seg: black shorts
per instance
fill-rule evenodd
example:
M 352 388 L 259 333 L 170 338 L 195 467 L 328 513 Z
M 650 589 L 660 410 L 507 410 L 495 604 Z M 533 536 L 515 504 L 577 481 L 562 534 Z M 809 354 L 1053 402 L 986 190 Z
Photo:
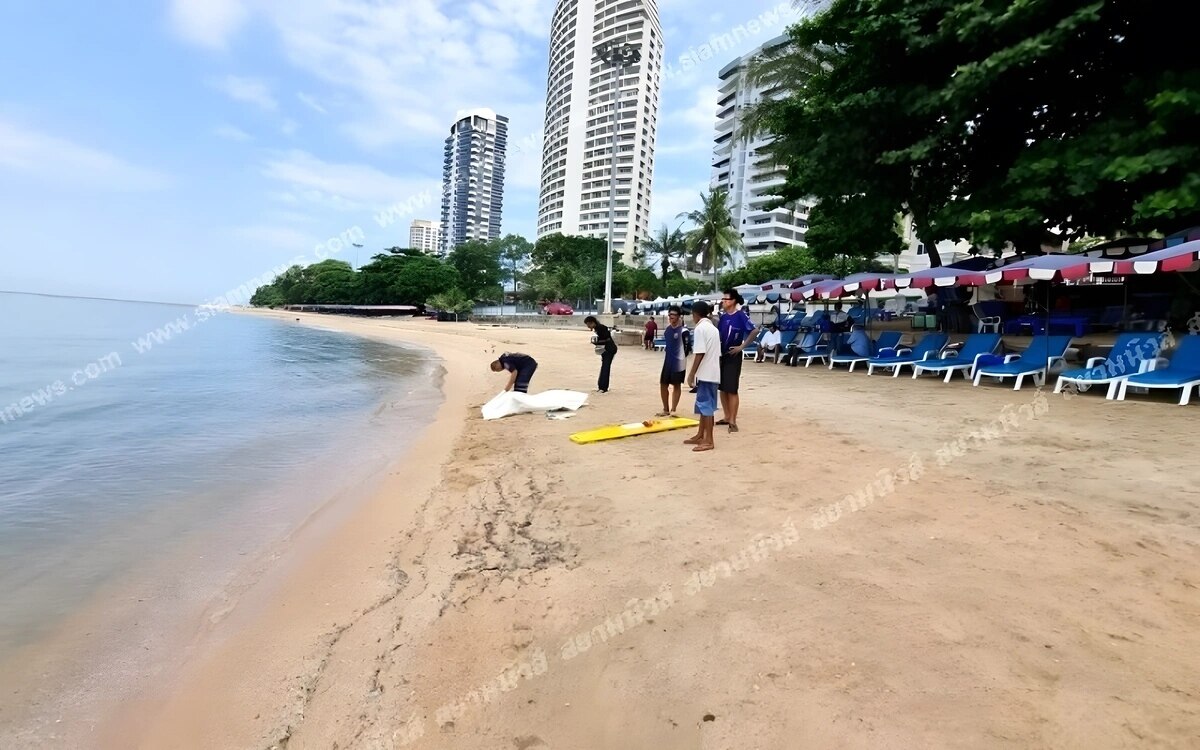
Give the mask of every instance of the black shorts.
M 660 385 L 682 385 L 685 379 L 686 374 L 684 370 L 669 370 L 665 362 L 660 375 Z
M 737 395 L 738 391 L 743 360 L 743 355 L 739 352 L 730 354 L 722 354 L 720 358 L 720 375 L 719 392 Z

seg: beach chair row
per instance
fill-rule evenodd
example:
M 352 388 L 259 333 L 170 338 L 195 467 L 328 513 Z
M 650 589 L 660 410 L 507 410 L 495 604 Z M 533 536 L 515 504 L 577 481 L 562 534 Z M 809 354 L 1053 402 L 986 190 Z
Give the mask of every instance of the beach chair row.
M 866 365 L 869 376 L 880 370 L 897 377 L 909 367 L 914 379 L 928 373 L 942 376 L 947 383 L 959 372 L 977 387 L 983 379 L 1012 380 L 1017 391 L 1029 380 L 1042 387 L 1053 367 L 1066 365 L 1065 355 L 1073 337 L 1062 335 L 1040 335 L 1032 337 L 1030 345 L 1019 354 L 998 355 L 1003 338 L 997 333 L 969 334 L 959 349 L 948 348 L 949 338 L 945 333 L 931 333 L 909 346 L 900 346 L 901 332 L 887 331 L 870 343 L 870 353 L 849 350 L 845 334 L 828 335 L 814 331 L 797 333 L 783 348 L 782 362 L 794 366 L 820 362 L 830 369 L 845 364 L 851 372 L 859 365 Z M 1163 356 L 1166 334 L 1153 332 L 1121 333 L 1107 356 L 1090 358 L 1083 367 L 1058 372 L 1054 392 L 1070 387 L 1083 391 L 1095 386 L 1107 386 L 1107 400 L 1124 400 L 1130 388 L 1181 390 L 1179 405 L 1188 405 L 1192 391 L 1200 385 L 1200 335 L 1181 338 L 1168 359 Z

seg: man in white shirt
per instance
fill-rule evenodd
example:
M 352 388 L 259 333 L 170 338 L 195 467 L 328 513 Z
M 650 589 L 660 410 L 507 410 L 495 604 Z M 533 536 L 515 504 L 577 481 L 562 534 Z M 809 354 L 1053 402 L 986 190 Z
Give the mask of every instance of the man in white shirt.
M 780 352 L 782 336 L 776 324 L 771 324 L 767 332 L 760 339 L 755 357 L 755 362 L 761 362 L 765 360 L 766 355 L 772 355 L 775 363 L 778 363 Z
M 694 303 L 692 313 L 694 323 L 693 340 L 693 358 L 687 381 L 689 386 L 697 388 L 694 412 L 699 416 L 699 433 L 683 442 L 692 445 L 695 453 L 714 449 L 714 436 L 715 415 L 718 399 L 718 388 L 721 378 L 720 362 L 721 348 L 721 338 L 718 330 L 711 320 L 712 306 L 702 300 Z
M 849 317 L 848 313 L 844 312 L 842 302 L 836 302 L 833 310 L 829 315 L 829 320 L 832 332 L 843 332 L 849 328 L 848 323 Z

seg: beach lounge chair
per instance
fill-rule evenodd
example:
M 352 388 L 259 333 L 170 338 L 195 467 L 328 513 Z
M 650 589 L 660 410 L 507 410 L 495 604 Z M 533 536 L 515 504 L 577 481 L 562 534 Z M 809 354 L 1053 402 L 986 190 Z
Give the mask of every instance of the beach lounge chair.
M 796 367 L 802 360 L 807 368 L 816 358 L 823 362 L 829 353 L 829 343 L 821 343 L 825 335 L 818 331 L 808 331 L 798 338 L 798 342 L 787 348 L 789 364 Z
M 752 359 L 757 353 L 759 343 L 766 331 L 765 327 L 760 327 L 759 331 L 754 340 L 745 347 L 742 351 L 743 359 Z
M 873 374 L 874 369 L 879 368 L 891 369 L 894 377 L 898 376 L 903 367 L 912 365 L 918 362 L 936 358 L 945 346 L 948 340 L 947 333 L 929 333 L 911 347 L 902 347 L 891 350 L 881 349 L 880 356 L 867 360 L 868 370 L 869 375 Z
M 939 375 L 945 373 L 944 382 L 949 383 L 955 372 L 962 372 L 965 379 L 972 380 L 979 358 L 993 354 L 1000 345 L 1001 337 L 999 333 L 978 333 L 968 335 L 962 347 L 958 351 L 951 350 L 945 351 L 940 359 L 923 361 L 913 365 L 913 380 L 925 372 L 932 372 Z
M 1193 387 L 1200 385 L 1200 336 L 1190 335 L 1181 338 L 1169 361 L 1168 365 L 1132 375 L 1121 382 L 1117 399 L 1124 401 L 1128 387 L 1157 388 L 1181 388 L 1182 392 L 1179 405 L 1188 405 Z
M 780 343 L 776 354 L 772 355 L 777 363 L 784 361 L 787 352 L 789 347 L 799 334 L 799 330 L 789 330 L 787 331 L 781 331 Z M 764 352 L 764 362 L 767 355 Z
M 829 359 L 829 370 L 839 364 L 848 364 L 848 372 L 853 372 L 856 364 L 868 361 L 871 357 L 863 356 L 851 351 L 834 353 Z M 902 332 L 892 331 L 886 331 L 881 333 L 876 341 L 872 345 L 872 357 L 885 349 L 895 349 L 903 336 Z
M 1163 343 L 1163 335 L 1154 333 L 1125 333 L 1119 335 L 1110 353 L 1105 357 L 1093 357 L 1088 360 L 1085 367 L 1061 372 L 1057 379 L 1054 392 L 1059 393 L 1067 383 L 1073 384 L 1081 391 L 1087 390 L 1090 386 L 1108 384 L 1107 400 L 1114 400 L 1122 382 L 1133 375 L 1148 371 L 1159 356 Z
M 1012 354 L 1005 356 L 1003 362 L 993 364 L 983 363 L 976 367 L 973 382 L 973 386 L 978 386 L 982 377 L 994 377 L 1001 380 L 1011 377 L 1015 379 L 1014 391 L 1020 389 L 1026 376 L 1032 376 L 1036 385 L 1044 385 L 1047 371 L 1057 361 L 1063 361 L 1066 350 L 1072 339 L 1071 336 L 1059 335 L 1051 336 L 1039 335 L 1033 337 L 1029 346 L 1020 354 Z

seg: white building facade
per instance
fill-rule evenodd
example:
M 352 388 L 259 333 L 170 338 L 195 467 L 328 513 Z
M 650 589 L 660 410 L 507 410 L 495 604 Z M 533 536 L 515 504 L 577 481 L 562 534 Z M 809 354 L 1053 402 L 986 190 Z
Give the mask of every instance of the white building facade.
M 440 222 L 436 221 L 416 219 L 411 222 L 409 233 L 409 241 L 408 248 L 417 249 L 428 254 L 440 253 L 441 226 Z
M 439 253 L 445 255 L 468 240 L 490 240 L 500 236 L 503 198 L 505 156 L 507 147 L 508 118 L 497 114 L 488 108 L 459 112 L 445 143 L 443 169 L 443 184 L 441 230 Z
M 775 38 L 731 62 L 720 70 L 711 180 L 711 189 L 724 188 L 728 191 L 731 214 L 743 241 L 746 261 L 763 256 L 789 246 L 804 246 L 808 215 L 811 205 L 803 201 L 770 210 L 767 205 L 778 199 L 777 192 L 785 182 L 785 172 L 759 151 L 772 140 L 765 136 L 746 141 L 739 136 L 745 110 L 777 92 L 751 84 L 747 78 L 748 67 L 756 57 L 789 43 L 785 34 Z
M 641 240 L 647 237 L 663 55 L 663 41 L 656 0 L 558 0 L 552 16 L 537 237 L 557 233 L 608 238 L 610 189 L 615 144 L 616 165 L 614 247 L 628 262 Z M 607 44 L 635 45 L 641 52 L 641 62 L 618 70 L 597 58 L 596 47 Z

